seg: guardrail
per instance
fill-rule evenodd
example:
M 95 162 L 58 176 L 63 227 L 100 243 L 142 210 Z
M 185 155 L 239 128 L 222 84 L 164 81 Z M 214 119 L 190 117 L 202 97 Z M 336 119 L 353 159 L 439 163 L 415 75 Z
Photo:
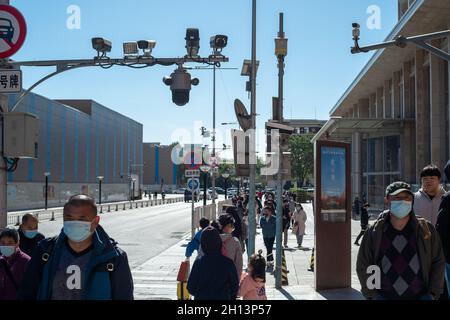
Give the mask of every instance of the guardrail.
M 145 200 L 129 201 L 109 203 L 98 205 L 98 212 L 101 214 L 105 213 L 122 211 L 127 210 L 136 209 L 175 203 L 184 202 L 184 197 L 176 197 L 163 200 L 162 199 L 150 200 L 152 199 Z M 21 222 L 22 216 L 28 213 L 32 213 L 37 217 L 39 221 L 44 221 L 46 220 L 53 221 L 57 218 L 62 217 L 63 212 L 63 208 L 53 208 L 55 209 L 41 210 L 30 210 L 17 213 L 8 214 L 7 219 L 7 225 L 14 225 L 18 226 Z

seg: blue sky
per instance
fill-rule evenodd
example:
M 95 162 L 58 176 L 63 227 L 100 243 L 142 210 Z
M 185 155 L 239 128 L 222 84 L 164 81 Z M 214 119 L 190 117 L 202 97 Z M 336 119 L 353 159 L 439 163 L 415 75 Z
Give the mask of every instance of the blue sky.
M 112 57 L 122 57 L 122 42 L 143 39 L 157 39 L 157 45 L 153 53 L 155 57 L 175 57 L 185 55 L 185 31 L 188 26 L 200 28 L 201 47 L 200 52 L 202 56 L 210 55 L 209 36 L 216 34 L 225 34 L 229 36 L 229 45 L 224 51 L 231 61 L 223 67 L 235 67 L 239 70 L 223 70 L 217 72 L 217 122 L 220 130 L 220 122 L 235 122 L 233 103 L 235 98 L 240 98 L 249 109 L 250 102 L 245 89 L 246 78 L 240 76 L 242 60 L 251 56 L 251 0 L 231 0 L 221 1 L 199 0 L 192 1 L 176 0 L 130 0 L 126 1 L 110 0 L 11 0 L 11 4 L 21 10 L 27 22 L 28 33 L 25 45 L 12 59 L 19 60 L 90 58 L 96 54 L 91 47 L 91 37 L 101 36 L 113 41 Z M 351 22 L 358 21 L 362 26 L 362 43 L 370 43 L 384 40 L 397 21 L 397 1 L 375 0 L 258 0 L 258 35 L 257 56 L 261 62 L 257 82 L 257 101 L 258 127 L 262 129 L 265 121 L 271 117 L 272 97 L 277 95 L 277 68 L 273 42 L 278 30 L 278 12 L 285 12 L 285 31 L 289 41 L 289 51 L 286 61 L 285 88 L 285 118 L 311 118 L 328 119 L 329 112 L 368 60 L 371 55 L 351 55 L 349 50 L 352 45 L 351 34 Z M 35 92 L 50 98 L 79 98 L 92 99 L 144 124 L 144 141 L 170 144 L 174 130 L 182 128 L 193 132 L 194 121 L 202 121 L 206 127 L 212 128 L 212 71 L 192 71 L 193 76 L 200 78 L 200 86 L 192 88 L 190 103 L 182 108 L 172 104 L 170 90 L 162 82 L 162 77 L 171 73 L 174 68 L 157 66 L 140 70 L 118 67 L 107 70 L 99 68 L 90 68 L 68 72 L 42 84 Z M 367 9 L 371 4 L 381 8 L 381 30 L 367 30 L 366 21 L 369 17 Z M 81 29 L 71 30 L 66 27 L 68 17 L 67 8 L 71 5 L 77 5 L 81 10 Z M 24 68 L 24 85 L 28 87 L 51 70 L 39 68 Z M 259 141 L 259 149 L 263 148 L 265 141 Z

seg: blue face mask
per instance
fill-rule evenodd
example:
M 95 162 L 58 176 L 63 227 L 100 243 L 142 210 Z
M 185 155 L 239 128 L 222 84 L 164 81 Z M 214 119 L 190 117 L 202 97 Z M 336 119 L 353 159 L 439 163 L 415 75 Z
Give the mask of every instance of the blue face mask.
M 390 211 L 396 218 L 400 219 L 404 218 L 411 213 L 412 209 L 412 202 L 410 201 L 392 201 L 391 204 Z
M 2 255 L 6 257 L 10 257 L 15 253 L 16 249 L 16 247 L 14 246 L 0 246 L 0 251 Z
M 75 242 L 81 242 L 87 239 L 94 232 L 91 232 L 91 223 L 93 222 L 77 221 L 64 221 L 63 231 L 67 236 L 69 239 Z
M 38 234 L 38 230 L 24 230 L 24 234 L 26 238 L 31 239 L 33 239 Z

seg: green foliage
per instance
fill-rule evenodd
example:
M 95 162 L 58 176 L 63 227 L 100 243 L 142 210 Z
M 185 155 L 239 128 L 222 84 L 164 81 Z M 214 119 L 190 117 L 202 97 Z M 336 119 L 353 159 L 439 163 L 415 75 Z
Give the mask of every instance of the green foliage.
M 304 185 L 306 180 L 309 176 L 313 175 L 314 166 L 314 162 L 313 145 L 311 142 L 313 135 L 294 135 L 290 138 L 291 162 L 292 174 L 295 178 L 301 182 L 301 185 Z

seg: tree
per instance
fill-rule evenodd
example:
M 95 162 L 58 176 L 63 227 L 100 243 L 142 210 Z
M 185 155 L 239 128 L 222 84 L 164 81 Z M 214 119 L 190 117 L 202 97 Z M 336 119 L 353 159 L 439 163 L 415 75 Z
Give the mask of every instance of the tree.
M 300 181 L 302 187 L 304 186 L 306 179 L 313 174 L 314 164 L 313 144 L 311 142 L 313 135 L 293 135 L 290 139 L 291 158 L 292 174 L 296 179 Z

